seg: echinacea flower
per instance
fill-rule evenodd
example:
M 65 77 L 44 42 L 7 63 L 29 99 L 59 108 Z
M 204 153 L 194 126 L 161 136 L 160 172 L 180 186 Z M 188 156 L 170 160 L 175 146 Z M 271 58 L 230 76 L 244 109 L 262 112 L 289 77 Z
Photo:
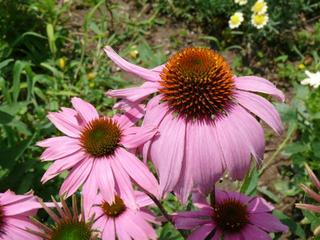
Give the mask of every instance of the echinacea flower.
M 0 194 L 0 240 L 37 240 L 42 238 L 36 237 L 25 230 L 28 229 L 36 230 L 40 229 L 30 220 L 30 216 L 35 216 L 38 209 L 42 208 L 36 197 L 30 192 L 24 195 L 17 195 L 13 192 L 9 190 L 5 192 Z
M 126 240 L 130 239 L 139 240 L 157 239 L 157 235 L 152 227 L 151 223 L 157 223 L 155 218 L 145 207 L 152 204 L 151 200 L 148 196 L 141 192 L 135 191 L 135 200 L 139 208 L 140 209 L 133 209 L 129 206 L 125 204 L 121 194 L 117 195 L 111 204 L 100 194 L 89 204 L 90 208 L 85 210 L 89 216 L 93 214 L 95 215 L 95 220 L 94 227 L 101 231 L 101 236 L 99 237 L 103 240 Z
M 254 14 L 261 15 L 266 13 L 267 11 L 268 5 L 267 7 L 267 2 L 266 2 L 263 0 L 257 0 L 253 6 L 252 6 L 251 10 Z
M 238 28 L 240 26 L 244 19 L 243 14 L 242 12 L 235 12 L 230 18 L 228 24 L 229 22 L 229 27 L 232 29 Z
M 159 93 L 147 103 L 143 126 L 152 124 L 158 126 L 159 134 L 146 143 L 143 148 L 144 159 L 151 158 L 157 170 L 160 180 L 160 187 L 163 194 L 173 190 L 182 201 L 186 201 L 189 193 L 193 185 L 199 186 L 203 192 L 208 192 L 227 169 L 233 179 L 242 179 L 250 167 L 251 153 L 258 162 L 262 160 L 264 152 L 265 144 L 263 128 L 253 115 L 262 119 L 278 133 L 282 131 L 282 124 L 278 113 L 272 104 L 264 98 L 251 92 L 258 92 L 271 95 L 283 101 L 285 96 L 269 80 L 254 76 L 236 77 L 223 57 L 211 49 L 190 47 L 182 50 L 172 56 L 166 64 L 152 69 L 146 69 L 128 62 L 119 56 L 109 45 L 105 50 L 110 59 L 124 70 L 140 77 L 146 81 L 143 86 L 109 91 L 107 95 L 124 99 L 118 103 L 117 107 L 135 106 L 152 94 Z
M 194 196 L 194 203 L 200 209 L 197 211 L 185 212 L 177 213 L 174 217 L 175 224 L 178 229 L 192 230 L 192 234 L 188 238 L 188 240 L 204 240 L 210 235 L 212 240 L 218 240 L 223 236 L 223 240 L 237 240 L 241 239 L 264 240 L 269 240 L 273 239 L 267 234 L 273 232 L 285 232 L 289 229 L 284 225 L 272 214 L 273 206 L 260 197 L 251 197 L 235 192 L 230 192 L 217 190 L 215 194 L 215 202 L 212 206 L 207 201 L 204 195 L 197 193 Z
M 268 22 L 269 18 L 267 14 L 260 14 L 262 15 L 253 14 L 251 17 L 251 21 L 252 25 L 258 29 L 260 29 L 264 27 Z
M 61 203 L 57 203 L 53 197 L 53 205 L 56 209 L 56 213 L 52 210 L 44 203 L 40 199 L 39 201 L 45 210 L 52 219 L 55 225 L 51 226 L 45 225 L 34 218 L 31 220 L 41 229 L 38 231 L 28 229 L 28 231 L 35 236 L 40 237 L 44 240 L 96 240 L 98 236 L 97 231 L 93 227 L 93 221 L 94 215 L 87 219 L 86 218 L 83 209 L 83 207 L 79 213 L 76 197 L 74 194 L 72 197 L 72 209 L 69 208 L 64 198 L 61 196 Z
M 235 3 L 240 5 L 241 6 L 247 4 L 248 1 L 246 0 L 234 0 Z
M 114 200 L 114 190 L 116 186 L 124 193 L 124 199 L 127 204 L 134 204 L 134 197 L 132 184 L 130 178 L 142 188 L 152 194 L 158 197 L 158 184 L 156 179 L 146 166 L 132 153 L 126 150 L 136 148 L 149 139 L 154 136 L 157 130 L 151 125 L 141 129 L 132 125 L 138 120 L 141 113 L 142 109 L 133 109 L 123 115 L 117 115 L 111 118 L 99 115 L 95 108 L 90 104 L 79 98 L 74 97 L 71 101 L 74 109 L 68 108 L 64 108 L 59 112 L 49 113 L 48 117 L 53 124 L 62 132 L 67 135 L 51 138 L 38 142 L 38 146 L 47 148 L 41 155 L 41 159 L 44 161 L 54 160 L 54 162 L 48 169 L 42 178 L 43 183 L 53 178 L 65 170 L 70 170 L 68 177 L 65 179 L 60 189 L 60 195 L 66 194 L 67 197 L 71 195 L 83 184 L 83 194 L 95 197 L 98 188 L 110 204 Z
M 309 85 L 316 89 L 320 86 L 320 71 L 316 72 L 317 73 L 312 73 L 309 71 L 305 71 L 305 74 L 309 77 L 301 81 L 301 84 L 304 85 Z
M 308 165 L 306 164 L 305 168 L 306 168 L 308 174 L 311 181 L 318 191 L 320 191 L 320 182 L 314 173 Z M 320 213 L 320 206 L 319 206 L 312 204 L 299 203 L 295 205 L 297 206 L 295 207 L 318 213 Z M 318 193 L 317 193 L 305 185 L 303 184 L 300 185 L 304 192 L 308 194 L 311 198 L 320 203 L 320 194 Z

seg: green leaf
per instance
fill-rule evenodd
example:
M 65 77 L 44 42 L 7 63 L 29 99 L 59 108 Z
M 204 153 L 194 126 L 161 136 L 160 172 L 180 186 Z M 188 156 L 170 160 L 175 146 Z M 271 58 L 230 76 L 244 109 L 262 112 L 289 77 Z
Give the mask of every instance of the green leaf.
M 56 50 L 55 39 L 54 29 L 52 24 L 47 24 L 46 28 L 48 40 L 49 45 L 51 53 L 54 55 L 55 55 L 57 48 Z
M 11 122 L 14 117 L 14 116 L 11 115 L 7 113 L 0 110 L 0 124 L 7 124 Z
M 299 239 L 306 239 L 306 237 L 305 233 L 303 229 L 300 225 L 293 221 L 293 220 L 283 213 L 277 210 L 274 210 L 273 213 L 276 217 L 280 219 L 281 222 L 289 227 L 290 231 L 290 232 L 299 237 L 301 238 Z
M 287 154 L 291 155 L 304 152 L 309 150 L 309 146 L 304 144 L 298 143 L 290 143 L 292 144 L 288 144 L 284 149 L 284 153 Z
M 249 173 L 247 175 L 240 189 L 240 192 L 243 193 L 247 195 L 255 195 L 257 188 L 258 181 L 259 179 L 259 175 L 257 170 L 254 166 Z
M 0 63 L 0 70 L 6 66 L 11 62 L 14 60 L 12 59 L 7 59 L 1 62 Z
M 267 186 L 262 186 L 264 187 L 258 187 L 258 191 L 269 198 L 270 199 L 274 202 L 277 203 L 279 202 L 279 198 L 274 194 L 270 191 L 268 190 Z
M 20 91 L 20 87 L 21 77 L 22 72 L 24 69 L 29 63 L 21 61 L 19 61 L 19 60 L 15 62 L 13 69 L 13 81 L 12 90 L 11 88 L 13 98 L 13 102 L 17 102 Z

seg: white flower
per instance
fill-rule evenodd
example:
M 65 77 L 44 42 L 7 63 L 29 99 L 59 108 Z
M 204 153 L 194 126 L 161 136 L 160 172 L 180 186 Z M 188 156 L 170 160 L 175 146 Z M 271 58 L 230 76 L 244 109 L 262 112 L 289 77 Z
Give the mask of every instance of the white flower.
M 301 84 L 304 85 L 309 85 L 316 89 L 317 88 L 320 86 L 320 71 L 316 72 L 317 73 L 312 73 L 308 71 L 305 71 L 305 74 L 309 77 L 301 81 Z
M 228 24 L 229 22 L 229 26 L 231 29 L 238 28 L 240 26 L 244 19 L 243 14 L 242 12 L 235 12 L 230 18 Z
M 259 15 L 265 14 L 267 11 L 267 7 L 268 9 L 267 3 L 263 0 L 257 0 L 253 6 L 252 6 L 251 10 L 254 14 Z
M 235 3 L 240 5 L 244 5 L 247 4 L 248 1 L 246 0 L 234 0 Z
M 253 25 L 254 26 L 258 29 L 260 29 L 264 27 L 267 23 L 269 19 L 268 15 L 266 14 L 259 15 L 255 14 L 254 13 L 251 17 L 251 22 Z

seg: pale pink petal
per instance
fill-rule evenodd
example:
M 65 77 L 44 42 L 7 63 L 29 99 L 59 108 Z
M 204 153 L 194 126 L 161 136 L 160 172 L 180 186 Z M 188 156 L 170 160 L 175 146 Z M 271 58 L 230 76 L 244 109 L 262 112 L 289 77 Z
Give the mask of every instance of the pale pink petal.
M 114 220 L 110 218 L 106 221 L 105 226 L 103 229 L 102 240 L 114 240 L 116 239 L 115 230 L 115 225 Z
M 136 122 L 142 118 L 145 112 L 143 105 L 136 105 L 138 106 L 127 111 L 119 117 L 116 120 L 120 126 L 121 129 L 125 129 L 130 127 L 134 125 Z
M 123 136 L 121 139 L 121 144 L 125 147 L 131 149 L 133 149 L 138 147 L 142 145 L 149 140 L 154 137 L 154 135 L 158 132 L 157 128 L 153 125 L 145 125 L 139 128 L 134 128 L 132 127 L 127 129 L 123 131 Z
M 119 240 L 132 240 L 132 239 L 127 231 L 126 224 L 125 222 L 121 221 L 121 215 L 120 217 L 115 219 L 115 224 L 116 234 Z
M 62 114 L 61 112 L 50 112 L 47 116 L 50 121 L 54 124 L 57 129 L 58 129 L 63 133 L 69 136 L 69 137 L 78 138 L 79 138 L 81 132 L 80 126 L 75 124 L 73 118 L 69 119 L 70 118 L 66 117 L 66 114 Z
M 154 229 L 152 227 L 144 218 L 144 216 L 140 211 L 136 211 L 128 210 L 126 213 L 126 221 L 134 222 L 134 223 L 140 230 L 141 232 L 142 230 L 147 237 L 147 239 L 152 239 L 156 240 L 157 238 L 157 236 Z
M 188 236 L 188 240 L 205 240 L 208 235 L 214 230 L 214 226 L 211 224 L 205 224 L 194 231 Z
M 5 230 L 5 235 L 2 236 L 4 240 L 40 240 L 41 238 L 35 236 L 30 234 L 23 230 L 17 227 L 10 224 L 7 224 L 5 227 L 4 232 Z
M 264 132 L 262 127 L 259 123 L 252 115 L 242 108 L 240 107 L 235 107 L 235 108 L 232 115 L 234 121 L 232 122 L 235 124 L 242 135 L 242 140 L 247 143 L 251 153 L 255 158 L 256 160 L 260 161 L 263 159 L 265 148 L 265 143 Z
M 116 53 L 110 46 L 106 46 L 104 49 L 105 52 L 112 61 L 119 67 L 125 71 L 129 73 L 131 73 L 138 76 L 147 81 L 155 82 L 156 81 L 160 80 L 159 74 L 157 71 L 153 71 L 133 64 L 125 60 Z
M 265 240 L 271 240 L 272 238 L 264 231 L 250 224 L 249 224 L 241 231 L 241 235 L 242 235 L 244 239 Z M 266 221 L 268 220 L 263 220 Z
M 240 104 L 251 112 L 256 115 L 268 124 L 276 133 L 280 134 L 283 130 L 282 122 L 278 112 L 272 104 L 264 98 L 258 95 L 251 93 L 238 91 L 237 93 L 237 97 L 236 97 Z
M 85 153 L 84 153 L 81 151 L 80 151 L 76 153 L 68 156 L 64 158 L 56 160 L 47 170 L 41 179 L 41 182 L 44 183 L 55 177 L 65 170 L 67 170 L 71 168 L 81 161 L 85 158 Z
M 306 163 L 305 166 L 305 167 L 310 179 L 316 188 L 320 191 L 320 182 L 314 173 L 311 169 Z
M 257 213 L 270 212 L 275 208 L 272 205 L 262 198 L 260 197 L 256 197 L 249 201 L 248 206 L 248 210 L 252 213 Z
M 97 200 L 98 187 L 95 174 L 89 174 L 88 178 L 87 179 L 84 183 L 82 188 L 82 192 L 84 204 L 84 208 L 85 214 L 86 217 L 90 217 L 90 215 L 89 211 L 90 211 L 94 200 Z M 94 161 L 93 164 L 92 169 L 94 170 L 96 166 L 95 166 L 97 161 Z
M 166 64 L 161 64 L 163 65 L 160 65 L 151 69 L 152 71 L 160 73 L 162 72 L 164 67 L 165 67 Z
M 110 163 L 115 180 L 117 193 L 118 191 L 119 193 L 121 198 L 122 198 L 126 205 L 133 209 L 137 209 L 137 206 L 134 195 L 132 184 L 129 177 L 127 173 L 123 168 L 121 164 L 122 163 L 119 163 L 118 159 L 113 159 Z
M 122 167 L 133 180 L 142 188 L 157 197 L 159 197 L 159 188 L 158 183 L 156 179 L 146 165 L 145 165 L 134 155 L 121 148 L 119 148 L 115 153 L 115 160 L 113 161 L 116 161 L 120 163 Z
M 110 161 L 115 161 L 119 160 L 114 158 L 109 157 L 109 158 L 105 157 L 103 158 L 94 160 L 97 161 L 93 170 L 94 174 L 96 175 L 97 183 L 98 186 L 101 194 L 106 201 L 111 204 L 114 200 L 115 192 L 114 194 L 115 185 L 113 173 L 111 168 Z
M 22 217 L 18 216 L 16 217 L 10 217 L 5 219 L 5 224 L 10 226 L 12 232 L 13 228 L 15 228 L 16 233 L 20 232 L 21 240 L 40 240 L 41 238 L 29 233 L 24 230 L 29 229 L 36 231 L 41 231 L 38 227 L 33 224 L 28 217 Z M 9 234 L 10 236 L 10 232 L 6 232 Z M 19 240 L 19 238 L 15 239 L 18 240 Z
M 205 120 L 201 121 L 197 121 L 191 122 L 190 120 L 187 124 L 186 147 L 186 157 L 190 159 L 188 164 L 195 163 L 191 168 L 194 183 L 203 193 L 207 193 L 212 190 L 216 181 L 220 178 L 224 171 L 223 160 L 223 155 L 220 151 L 218 145 L 218 141 L 219 141 L 215 135 L 214 130 L 212 130 L 216 128 L 213 121 L 209 120 Z
M 160 187 L 162 194 L 166 193 L 173 190 L 178 181 L 180 177 L 184 155 L 185 143 L 185 134 L 186 124 L 184 119 L 172 116 L 174 114 L 167 114 L 164 118 L 159 126 L 159 131 L 160 135 L 156 137 L 152 142 L 150 149 L 150 153 L 151 159 L 154 163 L 157 169 L 159 175 L 160 181 Z
M 140 208 L 151 205 L 154 205 L 154 203 L 149 196 L 147 196 L 144 192 L 136 191 L 135 192 L 135 198 L 137 203 Z
M 176 185 L 173 190 L 174 190 L 175 195 L 178 197 L 183 204 L 187 203 L 189 195 L 193 186 L 192 171 L 193 171 L 192 166 L 193 166 L 192 161 L 193 160 L 189 157 L 190 155 L 185 154 L 185 156 L 183 160 L 181 172 L 180 177 Z
M 32 202 L 35 198 L 32 191 L 24 195 L 17 195 L 13 192 L 10 190 L 5 191 L 7 192 L 1 193 L 0 197 L 1 203 L 2 206 L 16 203 L 25 201 L 32 200 Z
M 73 106 L 83 119 L 85 121 L 88 123 L 93 120 L 97 118 L 99 118 L 98 112 L 96 110 L 94 106 L 87 102 L 79 98 L 75 97 L 73 97 L 71 101 Z
M 56 142 L 47 148 L 45 150 L 41 155 L 40 158 L 41 160 L 46 161 L 54 160 L 64 158 L 70 155 L 72 155 L 79 151 L 81 148 L 79 141 L 79 140 L 67 137 L 59 137 L 59 141 Z M 82 151 L 81 153 L 78 153 L 78 155 L 82 153 L 83 155 Z
M 309 210 L 307 211 L 312 211 L 318 213 L 320 213 L 320 206 L 318 206 L 310 204 L 302 204 L 298 203 L 300 204 L 295 204 L 296 207 L 302 209 Z
M 249 91 L 260 92 L 272 95 L 278 99 L 283 102 L 285 99 L 283 92 L 278 89 L 277 89 L 275 85 L 269 81 L 263 78 L 254 76 L 243 76 L 241 77 L 237 77 L 233 80 L 235 80 L 235 84 L 237 89 Z
M 86 180 L 91 171 L 93 164 L 94 159 L 92 159 L 88 157 L 79 163 L 72 169 L 67 178 L 66 178 L 61 186 L 59 193 L 61 195 L 66 194 L 66 198 L 70 196 L 77 191 L 77 190 Z
M 288 227 L 286 225 L 282 224 L 278 218 L 274 216 L 270 213 L 253 213 L 249 215 L 249 221 L 256 226 L 268 232 L 286 232 L 288 231 Z
M 121 98 L 125 99 L 130 102 L 138 103 L 142 101 L 148 97 L 150 95 L 158 91 L 159 86 L 159 82 L 145 82 L 145 83 L 138 87 L 134 87 L 122 89 L 110 90 L 106 93 L 107 96 L 115 98 Z
M 216 144 L 219 148 L 219 152 L 223 154 L 224 160 L 225 165 L 226 163 L 226 168 L 230 174 L 231 178 L 240 180 L 244 177 L 248 170 L 250 166 L 250 151 L 247 142 L 243 141 L 241 133 L 237 127 L 234 123 L 234 119 L 231 115 L 234 113 L 231 111 L 228 115 L 220 118 L 215 121 L 215 128 L 212 128 L 212 130 L 217 139 Z
M 35 197 L 31 200 L 15 202 L 14 204 L 9 204 L 4 206 L 5 217 L 6 216 L 12 216 L 22 214 L 29 211 L 42 208 L 40 203 L 37 201 Z

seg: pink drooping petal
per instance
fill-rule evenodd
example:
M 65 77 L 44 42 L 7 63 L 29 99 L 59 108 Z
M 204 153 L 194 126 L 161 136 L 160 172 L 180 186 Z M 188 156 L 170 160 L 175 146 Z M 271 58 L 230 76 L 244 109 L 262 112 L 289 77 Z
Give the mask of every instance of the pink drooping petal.
M 314 212 L 319 213 L 320 213 L 320 206 L 318 206 L 311 204 L 303 204 L 297 203 L 299 204 L 295 204 L 297 208 L 303 209 Z
M 116 187 L 117 192 L 121 195 L 120 196 L 123 200 L 126 206 L 128 206 L 133 209 L 137 209 L 137 203 L 136 203 L 133 189 L 132 184 L 129 177 L 127 173 L 123 168 L 121 163 L 117 159 L 113 159 L 113 161 L 110 161 L 111 168 L 114 175 Z
M 213 231 L 214 227 L 212 224 L 205 224 L 194 231 L 188 236 L 188 240 L 202 240 L 206 239 L 207 236 Z
M 252 93 L 240 91 L 237 92 L 237 97 L 236 97 L 240 104 L 251 112 L 256 115 L 268 124 L 276 133 L 280 134 L 283 130 L 283 126 L 279 114 L 273 105 L 268 101 L 264 98 L 258 95 Z
M 115 223 L 113 219 L 111 218 L 107 220 L 103 229 L 102 238 L 102 240 L 115 240 L 116 238 L 115 227 Z
M 283 102 L 285 99 L 283 92 L 278 89 L 277 89 L 275 85 L 269 81 L 263 78 L 254 76 L 243 76 L 241 77 L 237 77 L 234 79 L 235 81 L 236 88 L 242 90 L 265 93 L 273 96 Z
M 2 237 L 0 239 L 7 240 L 39 240 L 42 239 L 31 234 L 22 229 L 10 224 L 7 224 L 4 228 L 5 235 L 2 235 Z
M 61 186 L 59 193 L 61 195 L 66 194 L 66 197 L 68 197 L 75 193 L 76 191 L 86 180 L 91 171 L 93 164 L 94 159 L 92 159 L 88 157 L 79 163 L 72 169 L 67 178 L 66 178 Z
M 145 193 L 138 191 L 136 191 L 135 194 L 135 198 L 137 203 L 140 208 L 151 205 L 155 204 L 154 203 L 149 196 L 148 197 Z
M 77 152 L 80 152 L 81 147 L 78 140 L 69 137 L 63 136 L 59 137 L 55 137 L 55 143 L 46 148 L 44 152 L 41 154 L 40 159 L 44 161 L 48 161 L 53 160 L 64 158 Z
M 192 174 L 195 186 L 198 186 L 202 192 L 207 193 L 212 190 L 216 181 L 220 178 L 224 171 L 223 160 L 223 155 L 218 146 L 218 140 L 213 130 L 216 128 L 213 121 L 209 120 L 205 120 L 201 121 L 197 121 L 191 122 L 190 120 L 187 124 L 186 147 L 186 158 L 189 159 L 189 164 L 193 163 L 190 170 Z
M 40 203 L 37 201 L 35 197 L 31 198 L 33 199 L 29 199 L 26 201 L 22 201 L 16 202 L 13 204 L 6 205 L 4 208 L 5 214 L 5 216 L 13 216 L 25 213 L 26 212 L 37 209 L 42 208 Z
M 194 205 L 198 208 L 208 207 L 208 203 L 206 197 L 206 195 L 201 192 L 197 190 L 193 190 L 192 193 L 192 201 Z
M 123 214 L 119 217 L 120 218 L 115 219 L 115 222 L 116 234 L 119 240 L 132 240 L 132 239 L 127 230 L 127 226 L 125 222 L 120 220 L 122 219 L 121 218 Z
M 305 167 L 310 179 L 316 188 L 320 191 L 320 182 L 319 180 L 309 166 L 306 163 Z
M 150 149 L 150 153 L 151 159 L 154 163 L 157 169 L 159 175 L 160 181 L 160 187 L 162 194 L 166 193 L 173 190 L 178 181 L 180 177 L 184 155 L 186 123 L 183 118 L 174 117 L 173 114 L 167 114 L 163 119 L 159 127 L 159 136 L 155 137 L 152 141 Z
M 222 117 L 215 121 L 215 126 L 212 130 L 217 139 L 216 143 L 219 148 L 219 152 L 222 152 L 224 158 L 224 162 L 228 171 L 233 179 L 243 179 L 248 170 L 250 166 L 250 151 L 247 142 L 243 141 L 241 133 L 237 127 L 234 123 L 233 111 L 230 111 L 228 116 Z
M 6 218 L 5 220 L 5 224 L 9 227 L 7 228 L 11 228 L 7 230 L 9 231 L 3 231 L 6 232 L 9 234 L 10 237 L 10 232 L 14 231 L 18 234 L 20 231 L 20 238 L 16 238 L 15 240 L 41 240 L 41 238 L 34 235 L 24 230 L 28 229 L 40 232 L 41 230 L 34 224 L 31 221 L 28 217 L 15 216 L 15 217 Z
M 272 205 L 262 198 L 260 197 L 255 197 L 254 199 L 250 200 L 250 202 L 248 204 L 248 208 L 249 212 L 260 213 L 266 212 L 270 212 L 275 208 Z
M 115 161 L 116 161 L 120 163 L 122 167 L 133 180 L 142 188 L 157 197 L 160 197 L 158 183 L 156 179 L 146 165 L 145 165 L 134 155 L 121 148 L 119 148 L 115 153 Z
M 179 229 L 183 229 L 188 230 L 193 229 L 199 226 L 201 226 L 205 224 L 212 223 L 212 219 L 208 218 L 207 219 L 195 218 L 191 217 L 191 218 L 184 217 L 180 217 L 175 220 L 175 226 Z
M 32 191 L 24 195 L 17 195 L 13 192 L 11 190 L 7 190 L 6 192 L 0 194 L 1 205 L 3 206 L 6 205 L 13 204 L 29 200 L 32 200 L 32 202 L 34 198 L 33 193 Z
M 145 125 L 139 128 L 134 128 L 132 127 L 127 129 L 123 131 L 123 136 L 121 140 L 121 144 L 125 147 L 129 149 L 134 149 L 142 145 L 149 140 L 154 137 L 154 135 L 158 132 L 157 128 L 153 125 Z
M 145 109 L 144 109 L 143 105 L 137 105 L 136 107 L 131 109 L 127 111 L 119 117 L 115 118 L 118 120 L 116 120 L 120 126 L 121 129 L 125 129 L 130 127 L 134 125 L 137 121 L 141 119 L 145 113 Z
M 97 198 L 98 188 L 98 187 L 95 174 L 89 174 L 88 178 L 87 179 L 83 185 L 82 192 L 83 197 L 84 205 L 85 216 L 89 218 L 91 217 L 89 212 L 90 212 L 92 206 L 92 202 Z M 96 166 L 96 161 L 94 161 L 92 169 L 94 170 Z
M 50 112 L 47 116 L 50 121 L 54 124 L 56 128 L 60 130 L 62 132 L 70 137 L 77 138 L 79 138 L 80 134 L 80 126 L 75 124 L 73 118 L 69 119 L 66 114 L 62 114 L 61 112 Z
M 155 82 L 159 80 L 160 79 L 158 71 L 152 71 L 152 70 L 137 66 L 137 65 L 130 63 L 118 55 L 110 46 L 105 46 L 104 50 L 108 57 L 119 67 L 125 71 L 129 73 L 131 73 L 142 78 L 143 79 L 147 81 Z
M 87 123 L 99 117 L 98 113 L 93 105 L 81 99 L 82 98 L 73 97 L 71 101 L 74 108 L 79 113 L 83 120 L 87 122 Z
M 233 122 L 237 127 L 240 132 L 238 133 L 242 135 L 242 140 L 246 142 L 247 142 L 249 148 L 251 153 L 255 158 L 257 160 L 260 162 L 263 158 L 265 149 L 265 143 L 264 132 L 262 127 L 252 115 L 242 108 L 240 107 L 236 107 L 233 112 L 232 116 L 234 121 Z
M 104 157 L 100 159 L 95 159 L 96 163 L 94 167 L 94 173 L 96 174 L 97 184 L 99 188 L 101 194 L 106 201 L 111 205 L 114 200 L 115 192 L 115 185 L 114 178 L 112 170 L 110 163 L 110 161 L 117 161 L 118 159 L 112 157 L 106 158 L 108 157 Z
M 250 224 L 248 224 L 241 232 L 242 240 L 242 238 L 246 239 L 263 240 L 270 240 L 272 239 L 266 232 L 262 230 L 257 227 Z
M 146 113 L 144 119 L 143 125 L 153 125 L 158 127 L 158 126 L 168 111 L 168 108 L 166 104 L 160 104 L 160 96 L 155 96 L 155 97 L 151 99 L 147 105 L 146 109 Z M 146 163 L 148 156 L 152 140 L 151 140 L 144 144 L 142 151 L 143 157 L 144 162 Z
M 183 160 L 181 172 L 180 177 L 176 185 L 173 190 L 174 190 L 175 195 L 179 198 L 184 205 L 187 201 L 190 193 L 193 186 L 193 182 L 192 173 L 193 169 L 192 168 L 193 164 L 191 163 L 192 159 L 188 156 L 185 155 L 184 159 Z
M 85 158 L 85 153 L 81 152 L 83 151 L 78 151 L 78 152 L 61 159 L 59 159 L 53 162 L 53 163 L 47 170 L 41 179 L 41 182 L 44 183 L 55 177 L 61 173 L 65 170 L 67 170 L 71 168 L 81 161 Z
M 164 68 L 166 64 L 161 64 L 163 65 L 160 65 L 151 69 L 152 71 L 157 72 L 160 74 L 163 70 L 163 68 Z
M 159 82 L 145 82 L 145 83 L 138 87 L 133 87 L 124 89 L 110 90 L 106 93 L 107 96 L 115 98 L 120 98 L 125 99 L 130 102 L 136 103 L 140 103 L 142 101 L 150 95 L 158 91 L 159 86 Z
M 222 193 L 220 192 L 225 192 L 227 196 L 228 199 L 234 199 L 239 201 L 244 204 L 248 204 L 252 199 L 253 198 L 246 195 L 242 194 L 238 192 L 231 192 L 216 190 L 216 195 L 218 195 Z
M 138 212 L 128 211 L 131 216 L 131 219 L 135 219 L 136 224 L 144 231 L 149 238 L 149 239 L 153 239 L 155 240 L 157 239 L 157 235 L 151 224 L 147 222 L 149 218 L 150 217 L 145 218 L 146 216 L 146 214 L 144 212 L 140 211 Z
M 320 202 L 320 195 L 303 184 L 300 185 L 300 186 L 302 190 L 306 193 L 307 193 L 308 196 L 319 202 Z
M 270 213 L 253 213 L 249 215 L 249 218 L 250 222 L 264 230 L 268 232 L 284 232 L 288 231 L 288 227 L 283 224 L 279 221 L 277 217 L 274 216 Z

